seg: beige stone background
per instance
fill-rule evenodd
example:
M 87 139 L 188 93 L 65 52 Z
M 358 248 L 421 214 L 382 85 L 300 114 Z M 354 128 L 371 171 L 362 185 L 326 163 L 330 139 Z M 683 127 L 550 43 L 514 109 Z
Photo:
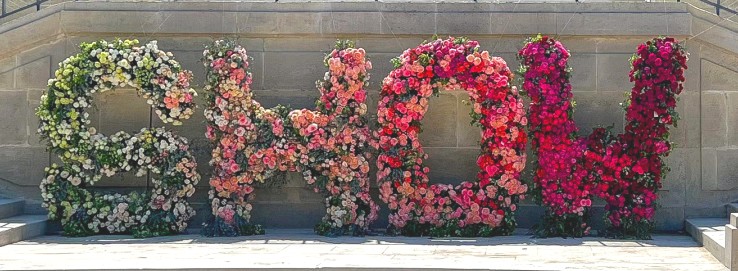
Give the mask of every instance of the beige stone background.
M 200 60 L 203 45 L 222 37 L 237 39 L 252 55 L 253 88 L 259 101 L 266 106 L 289 104 L 296 108 L 311 108 L 318 94 L 314 84 L 326 72 L 320 61 L 337 38 L 355 40 L 358 46 L 365 48 L 374 65 L 371 75 L 369 107 L 375 112 L 380 82 L 391 70 L 390 59 L 434 35 L 464 35 L 479 41 L 482 48 L 505 59 L 512 69 L 518 69 L 515 54 L 526 37 L 539 33 L 557 36 L 572 53 L 573 83 L 577 107 L 575 118 L 582 135 L 588 134 L 595 125 L 613 125 L 622 132 L 624 114 L 619 104 L 632 85 L 628 80 L 629 58 L 638 44 L 654 36 L 670 35 L 684 41 L 690 56 L 686 88 L 677 107 L 682 119 L 670 134 L 677 147 L 667 160 L 672 171 L 665 179 L 656 219 L 658 230 L 681 230 L 686 217 L 724 217 L 726 203 L 738 200 L 738 35 L 738 24 L 687 3 L 482 3 L 386 3 L 367 1 L 344 3 L 281 3 L 237 2 L 226 3 L 206 2 L 131 3 L 119 2 L 69 2 L 51 6 L 34 14 L 0 25 L 0 196 L 29 198 L 27 211 L 41 212 L 38 186 L 43 176 L 43 168 L 56 159 L 47 153 L 36 132 L 38 122 L 34 112 L 46 83 L 63 59 L 75 53 L 80 42 L 116 38 L 137 38 L 144 42 L 158 39 L 160 48 L 173 52 L 184 68 L 194 71 L 197 90 L 203 89 L 205 72 Z M 464 92 L 449 92 L 433 98 L 424 123 L 423 143 L 428 153 L 432 182 L 457 182 L 475 179 L 479 130 L 469 125 L 467 98 Z M 269 227 L 312 227 L 324 213 L 321 196 L 312 192 L 296 174 L 290 174 L 289 182 L 281 188 L 258 188 L 253 220 Z M 157 127 L 163 125 L 155 117 L 150 121 L 151 110 L 133 91 L 124 89 L 95 96 L 96 110 L 91 112 L 94 125 L 107 134 L 122 130 L 132 132 L 144 127 Z M 202 96 L 198 112 L 185 125 L 171 128 L 191 140 L 203 178 L 193 202 L 200 211 L 193 228 L 206 216 L 210 147 L 205 137 Z M 99 190 L 144 191 L 148 180 L 124 174 L 99 183 Z M 543 210 L 526 201 L 517 214 L 522 228 L 534 224 Z M 593 219 L 595 225 L 601 225 L 602 204 L 598 203 Z M 386 225 L 385 212 L 375 226 L 380 229 Z

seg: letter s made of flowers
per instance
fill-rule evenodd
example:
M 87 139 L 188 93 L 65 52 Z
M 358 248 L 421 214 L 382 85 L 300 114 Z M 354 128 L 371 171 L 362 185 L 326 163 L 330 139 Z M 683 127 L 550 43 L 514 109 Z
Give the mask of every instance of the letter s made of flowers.
M 313 185 L 315 190 L 325 195 L 326 215 L 314 230 L 321 235 L 363 234 L 368 230 L 369 224 L 377 218 L 378 206 L 370 199 L 368 178 L 370 153 L 368 149 L 371 135 L 367 124 L 366 85 L 371 67 L 363 49 L 356 49 L 350 41 L 339 41 L 333 51 L 326 55 L 324 63 L 328 70 L 323 79 L 317 83 L 321 96 L 316 103 L 317 110 L 290 110 L 280 105 L 273 108 L 264 108 L 256 101 L 250 88 L 252 78 L 249 69 L 249 58 L 244 48 L 229 41 L 217 41 L 204 51 L 204 64 L 208 70 L 206 87 L 208 106 L 204 113 L 208 122 L 206 136 L 214 145 L 211 163 L 215 168 L 210 181 L 211 189 L 209 193 L 212 215 L 204 224 L 204 234 L 210 236 L 227 236 L 257 234 L 263 233 L 263 229 L 258 225 L 250 223 L 254 185 L 284 171 L 300 171 L 307 183 Z
M 527 140 L 524 128 L 527 122 L 523 103 L 515 87 L 511 87 L 512 74 L 504 60 L 479 49 L 478 42 L 460 38 L 449 38 L 444 40 L 438 39 L 407 50 L 400 57 L 393 60 L 395 68 L 383 82 L 378 109 L 379 128 L 375 133 L 375 144 L 379 151 L 377 160 L 381 199 L 389 204 L 390 214 L 390 230 L 405 235 L 462 236 L 487 236 L 511 233 L 515 227 L 514 212 L 519 201 L 527 190 L 527 186 L 521 182 L 520 175 L 526 163 L 525 147 Z M 442 184 L 429 184 L 428 173 L 430 169 L 422 164 L 427 157 L 418 138 L 421 128 L 421 122 L 428 108 L 428 98 L 439 91 L 462 89 L 467 91 L 473 104 L 472 115 L 474 123 L 482 128 L 481 151 L 477 161 L 479 167 L 478 180 L 473 182 L 464 182 L 457 186 Z
M 569 53 L 559 41 L 541 35 L 530 39 L 517 55 L 522 63 L 520 72 L 524 75 L 523 91 L 531 98 L 530 117 L 530 130 L 533 148 L 537 152 L 538 166 L 534 179 L 533 194 L 534 199 L 548 208 L 541 223 L 535 229 L 537 234 L 543 236 L 571 236 L 580 237 L 589 233 L 588 216 L 593 194 L 602 198 L 606 201 L 606 234 L 617 237 L 649 238 L 653 225 L 654 206 L 663 176 L 669 170 L 662 159 L 670 153 L 671 145 L 668 139 L 668 127 L 679 119 L 676 110 L 677 95 L 683 90 L 684 72 L 686 68 L 687 54 L 673 38 L 656 38 L 640 45 L 631 60 L 630 80 L 635 84 L 626 103 L 626 124 L 624 134 L 612 135 L 608 129 L 597 127 L 589 137 L 577 137 L 577 129 L 573 120 L 572 86 L 569 82 L 570 72 L 568 65 Z
M 171 53 L 159 50 L 155 41 L 137 48 L 138 40 L 117 40 L 112 42 L 102 41 L 80 44 L 81 52 L 64 60 L 49 83 L 36 113 L 40 120 L 39 134 L 48 141 L 48 149 L 59 156 L 63 165 L 53 164 L 46 169 L 47 176 L 40 184 L 44 206 L 49 210 L 50 219 L 60 219 L 65 236 L 82 236 L 100 233 L 121 233 L 130 232 L 137 237 L 157 236 L 182 232 L 187 226 L 187 221 L 196 213 L 186 200 L 193 194 L 200 177 L 195 170 L 196 164 L 186 139 L 175 135 L 163 128 L 144 128 L 134 136 L 122 131 L 110 136 L 101 135 L 90 125 L 89 115 L 85 110 L 93 105 L 92 94 L 122 87 L 134 87 L 144 97 L 164 122 L 178 124 L 192 115 L 196 93 L 189 85 L 191 73 L 182 69 Z M 153 188 L 149 193 L 103 194 L 88 189 L 103 177 L 133 170 L 139 177 L 151 172 Z

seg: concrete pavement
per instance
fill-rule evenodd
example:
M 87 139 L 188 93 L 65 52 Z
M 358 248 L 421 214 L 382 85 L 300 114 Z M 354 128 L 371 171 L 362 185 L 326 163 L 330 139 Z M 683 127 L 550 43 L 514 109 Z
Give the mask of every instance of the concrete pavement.
M 427 238 L 378 236 L 333 238 L 317 236 L 308 230 L 275 230 L 268 231 L 266 235 L 224 238 L 209 238 L 194 234 L 143 239 L 134 239 L 129 236 L 99 236 L 79 238 L 70 238 L 58 236 L 45 236 L 0 247 L 0 270 L 155 270 L 169 269 L 208 270 L 267 269 L 314 270 L 318 269 L 405 270 L 643 270 L 726 270 L 724 266 L 686 235 L 656 235 L 653 240 L 643 241 L 606 239 L 591 237 L 579 239 L 533 239 L 525 234 L 490 238 Z

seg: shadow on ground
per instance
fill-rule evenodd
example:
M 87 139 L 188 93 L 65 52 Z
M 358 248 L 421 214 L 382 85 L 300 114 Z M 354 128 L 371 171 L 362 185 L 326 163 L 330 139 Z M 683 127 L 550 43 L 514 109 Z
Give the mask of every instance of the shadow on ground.
M 485 238 L 438 238 L 394 236 L 379 235 L 356 237 L 349 236 L 327 237 L 316 235 L 309 229 L 269 229 L 265 235 L 230 237 L 207 237 L 197 234 L 193 231 L 188 234 L 137 239 L 129 235 L 102 235 L 86 237 L 67 237 L 56 235 L 48 235 L 16 244 L 87 244 L 91 245 L 102 244 L 168 244 L 172 245 L 183 244 L 337 244 L 416 245 L 449 246 L 481 246 L 510 245 L 583 246 L 614 247 L 700 247 L 691 238 L 685 235 L 673 234 L 664 234 L 654 235 L 652 240 L 621 240 L 596 237 L 574 238 L 537 238 L 524 234 L 524 230 L 516 231 L 516 234 L 509 236 L 500 236 Z

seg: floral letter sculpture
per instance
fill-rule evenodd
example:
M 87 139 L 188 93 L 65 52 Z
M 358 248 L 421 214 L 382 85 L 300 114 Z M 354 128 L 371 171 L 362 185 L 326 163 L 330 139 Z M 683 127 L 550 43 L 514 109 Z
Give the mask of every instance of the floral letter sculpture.
M 211 187 L 210 196 L 213 216 L 205 223 L 204 233 L 209 236 L 224 236 L 259 234 L 263 232 L 260 226 L 249 223 L 255 182 L 262 182 L 280 171 L 301 171 L 308 184 L 314 185 L 315 191 L 324 193 L 327 212 L 321 223 L 316 226 L 316 233 L 324 235 L 353 234 L 358 235 L 366 232 L 370 223 L 376 219 L 378 207 L 370 198 L 368 176 L 369 169 L 367 145 L 370 138 L 366 117 L 367 107 L 365 86 L 371 64 L 366 58 L 364 49 L 355 49 L 350 42 L 338 42 L 336 48 L 326 56 L 324 64 L 329 68 L 324 79 L 317 84 L 321 94 L 316 111 L 302 110 L 291 111 L 281 105 L 270 109 L 263 108 L 254 98 L 250 88 L 252 78 L 245 49 L 226 41 L 217 41 L 204 52 L 205 64 L 208 69 L 207 81 L 208 107 L 205 113 L 208 124 L 206 136 L 215 144 L 211 162 L 215 170 L 210 182 Z
M 92 94 L 126 86 L 135 88 L 148 102 L 164 122 L 178 124 L 192 115 L 194 105 L 192 101 L 195 91 L 189 87 L 190 72 L 182 69 L 170 53 L 159 50 L 155 41 L 143 47 L 136 47 L 139 41 L 118 41 L 111 42 L 102 41 L 81 44 L 81 53 L 64 60 L 49 83 L 36 112 L 40 119 L 39 134 L 49 142 L 49 149 L 60 157 L 63 165 L 54 164 L 46 170 L 47 176 L 41 183 L 42 197 L 51 219 L 61 219 L 64 235 L 83 236 L 101 232 L 110 233 L 132 232 L 137 237 L 157 236 L 182 232 L 187 226 L 187 221 L 194 215 L 194 211 L 186 201 L 194 192 L 200 177 L 195 171 L 196 164 L 186 139 L 177 136 L 162 128 L 153 129 L 145 128 L 135 135 L 119 132 L 109 137 L 97 133 L 94 127 L 89 127 L 89 114 L 84 111 L 92 105 Z M 152 180 L 153 188 L 149 194 L 102 194 L 86 190 L 103 177 L 133 170 L 140 177 L 150 172 L 156 174 Z
M 673 38 L 657 38 L 640 45 L 637 52 L 631 60 L 632 68 L 629 79 L 635 83 L 627 102 L 625 134 L 612 136 L 607 128 L 596 128 L 588 138 L 576 138 L 577 128 L 573 122 L 572 87 L 569 82 L 570 70 L 567 65 L 569 53 L 561 43 L 547 37 L 537 37 L 530 40 L 519 53 L 525 78 L 523 89 L 531 98 L 530 120 L 533 146 L 537 153 L 539 167 L 535 175 L 534 197 L 549 208 L 537 230 L 540 236 L 584 236 L 588 231 L 587 219 L 593 193 L 606 201 L 608 233 L 617 237 L 630 236 L 648 239 L 653 225 L 654 203 L 662 178 L 669 169 L 662 160 L 672 148 L 668 138 L 668 126 L 678 119 L 676 109 L 676 96 L 682 91 L 687 58 L 681 46 Z
M 512 75 L 504 60 L 479 49 L 477 42 L 461 38 L 451 38 L 444 40 L 438 39 L 407 50 L 398 58 L 393 60 L 395 69 L 384 79 L 378 109 L 379 130 L 375 134 L 377 147 L 380 153 L 377 160 L 381 199 L 389 204 L 391 230 L 406 235 L 461 236 L 486 236 L 511 233 L 515 226 L 514 214 L 519 200 L 527 190 L 527 186 L 520 181 L 520 173 L 525 165 L 525 147 L 527 138 L 524 129 L 527 122 L 523 105 L 516 89 L 510 86 Z M 477 182 L 464 182 L 457 186 L 442 184 L 429 185 L 428 175 L 429 169 L 422 164 L 427 157 L 418 139 L 421 128 L 421 122 L 428 107 L 428 98 L 442 90 L 450 90 L 463 89 L 468 92 L 473 103 L 472 115 L 474 123 L 482 128 L 481 153 L 477 160 L 480 169 Z

